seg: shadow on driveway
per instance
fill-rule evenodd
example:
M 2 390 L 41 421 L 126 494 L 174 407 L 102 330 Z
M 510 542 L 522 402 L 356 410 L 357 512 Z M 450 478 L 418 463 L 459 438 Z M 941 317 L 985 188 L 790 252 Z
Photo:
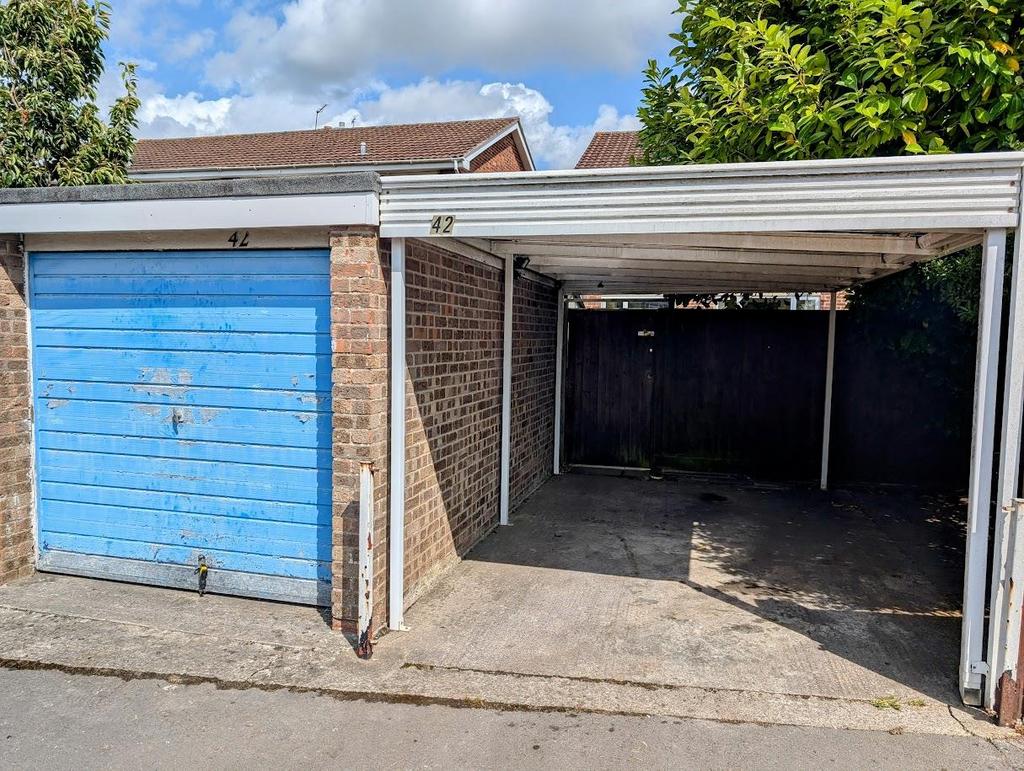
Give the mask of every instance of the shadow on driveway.
M 468 559 L 412 609 L 409 659 L 440 667 L 870 700 L 891 694 L 908 701 L 921 695 L 950 704 L 960 703 L 955 682 L 959 645 L 959 598 L 963 568 L 963 527 L 957 502 L 905 492 L 820 492 L 815 489 L 682 477 L 660 481 L 572 474 L 549 481 L 513 518 L 513 526 L 499 530 L 470 553 Z

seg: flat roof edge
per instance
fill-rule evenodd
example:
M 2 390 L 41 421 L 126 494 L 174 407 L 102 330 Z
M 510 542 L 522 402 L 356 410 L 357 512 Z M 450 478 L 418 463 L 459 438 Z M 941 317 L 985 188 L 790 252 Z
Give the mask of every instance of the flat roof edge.
M 374 172 L 255 177 L 224 179 L 137 183 L 75 187 L 19 188 L 0 189 L 0 205 L 42 203 L 71 203 L 260 197 L 269 196 L 330 195 L 349 193 L 380 193 L 382 189 L 380 176 Z

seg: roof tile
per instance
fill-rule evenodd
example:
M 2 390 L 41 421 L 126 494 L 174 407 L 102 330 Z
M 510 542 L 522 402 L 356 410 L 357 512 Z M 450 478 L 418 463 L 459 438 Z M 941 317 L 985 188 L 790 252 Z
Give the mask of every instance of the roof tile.
M 315 130 L 197 137 L 174 139 L 139 140 L 131 169 L 136 172 L 193 169 L 229 169 L 310 166 L 333 166 L 424 161 L 443 161 L 461 158 L 516 122 L 516 118 L 344 128 L 326 128 Z M 366 142 L 366 155 L 360 155 L 360 144 Z
M 615 132 L 597 132 L 577 164 L 576 169 L 616 168 L 632 166 L 634 157 L 638 161 L 643 157 L 639 145 L 639 134 L 635 131 L 619 131 Z

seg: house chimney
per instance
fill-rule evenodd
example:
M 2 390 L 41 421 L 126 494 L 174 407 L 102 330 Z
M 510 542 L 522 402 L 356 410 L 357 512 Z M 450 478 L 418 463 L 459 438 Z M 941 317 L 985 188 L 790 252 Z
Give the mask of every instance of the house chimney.
M 360 143 L 359 152 L 360 156 L 367 156 L 367 143 L 364 141 Z

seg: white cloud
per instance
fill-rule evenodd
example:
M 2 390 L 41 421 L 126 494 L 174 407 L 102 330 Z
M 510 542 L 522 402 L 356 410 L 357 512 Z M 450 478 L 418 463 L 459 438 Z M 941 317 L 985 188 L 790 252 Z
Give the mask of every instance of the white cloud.
M 559 0 L 342 0 L 291 0 L 280 11 L 280 17 L 241 10 L 227 24 L 228 48 L 210 59 L 206 73 L 211 82 L 223 88 L 300 88 L 312 84 L 346 84 L 364 75 L 407 66 L 430 76 L 484 62 L 491 71 L 527 71 L 549 66 L 583 69 L 595 67 L 621 71 L 635 71 L 671 25 L 670 14 L 676 7 L 674 0 Z
M 168 41 L 164 48 L 167 58 L 172 61 L 181 61 L 190 59 L 209 49 L 215 41 L 216 35 L 211 28 L 193 31 Z
M 356 94 L 321 117 L 321 125 L 357 122 L 361 125 L 519 116 L 536 160 L 540 165 L 556 168 L 573 167 L 596 130 L 624 130 L 637 128 L 636 117 L 620 115 L 614 107 L 601 105 L 592 123 L 581 125 L 559 125 L 552 122 L 553 106 L 542 93 L 521 83 L 482 83 L 474 81 L 440 81 L 429 79 L 395 89 L 378 83 L 372 92 Z M 150 137 L 177 136 L 295 129 L 297 115 L 308 116 L 311 128 L 316 102 L 290 94 L 237 96 L 206 100 L 193 93 L 171 97 L 164 94 L 149 80 L 140 83 L 143 102 L 139 115 L 141 136 Z
M 554 108 L 542 93 L 523 84 L 497 82 L 486 84 L 469 81 L 440 81 L 425 79 L 419 83 L 395 89 L 385 89 L 374 99 L 361 102 L 355 106 L 363 123 L 387 123 L 520 116 L 534 156 L 546 166 L 557 168 L 571 167 L 576 163 L 595 131 L 635 129 L 638 124 L 634 116 L 621 116 L 614 107 L 602 104 L 593 123 L 573 126 L 552 124 L 551 118 Z
M 140 124 L 146 126 L 146 133 L 150 136 L 179 136 L 183 133 L 194 134 L 210 134 L 224 132 L 233 106 L 233 100 L 227 97 L 213 100 L 203 100 L 197 93 L 191 92 L 187 94 L 169 97 L 163 94 L 153 94 L 145 99 L 138 113 Z

